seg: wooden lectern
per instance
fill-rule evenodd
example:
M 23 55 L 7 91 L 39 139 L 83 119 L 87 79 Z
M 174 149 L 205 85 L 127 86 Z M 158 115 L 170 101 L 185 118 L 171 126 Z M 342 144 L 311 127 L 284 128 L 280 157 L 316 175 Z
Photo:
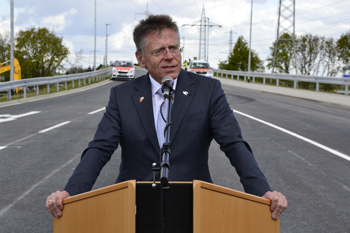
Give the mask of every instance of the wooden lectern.
M 184 233 L 188 232 L 199 233 L 230 233 L 234 232 L 269 233 L 279 232 L 279 221 L 271 220 L 270 200 L 197 180 L 190 182 L 170 182 L 167 200 L 167 233 Z M 60 219 L 54 218 L 54 233 L 109 233 L 113 232 L 122 233 L 156 233 L 161 231 L 161 201 L 160 197 L 161 193 L 159 182 L 156 188 L 152 188 L 152 182 L 138 182 L 132 180 L 92 191 L 64 199 L 63 215 Z

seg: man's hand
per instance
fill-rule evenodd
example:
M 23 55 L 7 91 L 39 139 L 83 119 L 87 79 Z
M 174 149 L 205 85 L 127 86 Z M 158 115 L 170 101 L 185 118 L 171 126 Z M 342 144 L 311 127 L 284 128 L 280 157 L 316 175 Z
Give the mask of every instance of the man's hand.
M 70 197 L 69 193 L 65 191 L 55 191 L 57 192 L 53 193 L 47 197 L 46 203 L 46 207 L 49 211 L 54 217 L 58 218 L 62 216 L 63 204 L 63 202 L 62 204 L 64 198 Z
M 269 191 L 264 194 L 263 198 L 267 198 L 267 199 L 271 200 L 271 209 L 272 215 L 271 215 L 274 220 L 277 220 L 280 216 L 283 211 L 287 208 L 288 204 L 286 199 L 284 195 L 276 191 L 272 192 Z

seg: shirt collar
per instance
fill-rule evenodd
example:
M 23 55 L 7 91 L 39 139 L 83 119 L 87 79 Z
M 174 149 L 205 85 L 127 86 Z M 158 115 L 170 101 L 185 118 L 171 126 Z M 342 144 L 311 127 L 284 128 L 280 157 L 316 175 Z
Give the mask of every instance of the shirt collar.
M 156 92 L 162 87 L 162 85 L 153 79 L 151 75 L 149 73 L 150 83 L 151 81 L 152 94 L 152 98 Z M 176 88 L 178 78 L 177 78 L 174 80 L 173 89 L 175 92 Z

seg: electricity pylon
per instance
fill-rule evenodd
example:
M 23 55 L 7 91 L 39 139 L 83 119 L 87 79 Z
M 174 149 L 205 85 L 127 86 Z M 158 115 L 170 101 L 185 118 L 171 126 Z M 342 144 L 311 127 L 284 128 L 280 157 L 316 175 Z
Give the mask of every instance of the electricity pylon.
M 136 18 L 136 14 L 140 14 L 145 15 L 145 19 L 146 18 L 150 15 L 150 13 L 148 9 L 148 3 L 147 1 L 146 7 L 146 11 L 145 11 L 141 13 L 135 13 L 135 20 Z
M 230 56 L 233 51 L 233 34 L 237 34 L 237 32 L 233 32 L 232 29 L 229 31 L 230 36 L 229 37 L 229 46 L 228 57 L 230 57 Z
M 190 27 L 196 26 L 200 26 L 199 45 L 199 49 L 198 60 L 202 60 L 208 61 L 209 47 L 209 28 L 212 27 L 216 26 L 218 27 L 222 27 L 222 25 L 212 24 L 209 23 L 209 18 L 205 17 L 205 11 L 204 6 L 203 4 L 203 8 L 200 21 L 193 24 L 185 24 L 181 26 L 192 26 Z
M 290 34 L 292 39 L 294 57 L 295 63 L 295 72 L 297 75 L 296 55 L 295 34 L 295 0 L 279 0 L 278 22 L 277 31 L 277 37 L 275 45 L 274 55 L 272 67 L 272 74 L 274 71 L 275 67 L 276 55 L 279 42 L 281 41 L 280 36 L 286 33 Z
M 206 34 L 207 26 L 207 18 L 205 17 L 205 13 L 204 6 L 203 4 L 203 8 L 201 16 L 200 25 L 200 30 L 199 47 L 199 60 L 201 60 L 202 55 L 207 62 L 207 37 L 206 39 L 207 32 Z M 209 30 L 208 31 L 209 33 Z

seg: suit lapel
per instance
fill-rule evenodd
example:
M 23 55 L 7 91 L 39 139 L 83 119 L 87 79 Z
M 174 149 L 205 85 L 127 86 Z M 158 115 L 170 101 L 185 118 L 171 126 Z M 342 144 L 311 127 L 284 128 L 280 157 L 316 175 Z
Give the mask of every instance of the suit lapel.
M 134 104 L 136 108 L 144 129 L 149 139 L 158 154 L 160 149 L 159 147 L 155 128 L 154 121 L 152 101 L 151 86 L 148 74 L 144 76 L 139 78 L 139 82 L 135 86 L 135 92 L 132 97 Z M 178 80 L 177 84 L 175 97 L 174 104 L 172 110 L 172 120 L 170 140 L 174 138 L 188 109 L 193 99 L 196 92 L 193 80 L 187 74 L 187 72 L 181 70 Z M 139 100 L 143 97 L 145 98 L 141 101 Z
M 155 128 L 153 113 L 152 99 L 151 86 L 149 79 L 149 74 L 139 78 L 139 82 L 135 86 L 135 92 L 132 97 L 135 106 L 146 134 L 157 153 L 159 153 L 159 147 L 156 133 Z
M 193 81 L 190 77 L 185 71 L 181 70 L 178 80 L 176 88 L 174 103 L 172 110 L 172 122 L 170 136 L 170 140 L 172 141 L 176 134 L 187 111 L 193 99 L 196 92 Z

